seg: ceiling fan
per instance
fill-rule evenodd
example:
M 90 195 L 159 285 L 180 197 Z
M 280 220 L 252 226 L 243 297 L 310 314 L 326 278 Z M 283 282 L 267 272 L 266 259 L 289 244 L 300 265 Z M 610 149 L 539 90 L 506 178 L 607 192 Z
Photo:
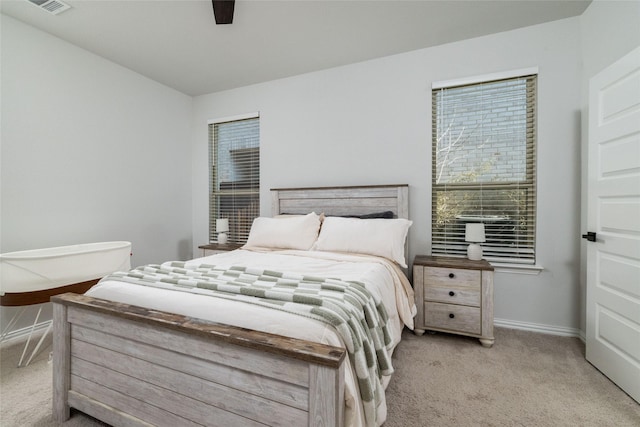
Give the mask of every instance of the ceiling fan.
M 233 19 L 235 0 L 212 0 L 213 8 L 216 24 L 231 24 L 233 21 Z

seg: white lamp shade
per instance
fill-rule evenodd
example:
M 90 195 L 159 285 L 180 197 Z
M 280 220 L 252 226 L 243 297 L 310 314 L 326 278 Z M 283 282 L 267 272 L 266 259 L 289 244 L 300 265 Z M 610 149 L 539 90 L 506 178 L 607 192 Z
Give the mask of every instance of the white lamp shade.
M 228 218 L 222 218 L 220 219 L 216 219 L 216 232 L 221 233 L 230 231 L 229 230 L 229 222 Z
M 466 223 L 465 236 L 465 241 L 470 242 L 478 243 L 486 241 L 484 223 Z

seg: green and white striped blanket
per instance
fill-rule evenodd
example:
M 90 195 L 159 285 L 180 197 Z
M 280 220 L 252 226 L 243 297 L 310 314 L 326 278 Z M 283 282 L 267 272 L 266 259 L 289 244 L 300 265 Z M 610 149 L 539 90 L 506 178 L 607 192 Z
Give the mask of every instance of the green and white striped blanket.
M 391 344 L 387 313 L 380 299 L 367 290 L 362 282 L 310 276 L 237 266 L 222 268 L 211 265 L 188 266 L 183 262 L 174 261 L 158 265 L 142 266 L 128 272 L 118 272 L 107 276 L 102 280 L 116 280 L 142 285 L 191 292 L 250 303 L 318 320 L 333 326 L 342 338 L 359 385 L 367 425 L 376 426 L 377 408 L 384 400 L 384 390 L 381 377 L 393 373 L 390 354 Z

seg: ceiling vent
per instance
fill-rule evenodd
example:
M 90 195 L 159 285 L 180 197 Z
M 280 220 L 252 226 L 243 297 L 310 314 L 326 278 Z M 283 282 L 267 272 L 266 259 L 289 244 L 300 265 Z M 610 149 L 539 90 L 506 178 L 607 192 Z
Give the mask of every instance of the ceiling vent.
M 26 0 L 38 7 L 54 15 L 59 14 L 71 8 L 69 5 L 59 0 Z

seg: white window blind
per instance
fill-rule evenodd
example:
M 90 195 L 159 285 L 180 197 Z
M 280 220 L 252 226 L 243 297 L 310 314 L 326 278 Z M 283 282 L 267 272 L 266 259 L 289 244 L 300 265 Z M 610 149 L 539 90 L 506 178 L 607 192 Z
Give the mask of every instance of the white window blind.
M 485 224 L 486 242 L 482 243 L 484 259 L 506 263 L 535 264 L 536 186 L 536 74 L 519 77 L 454 87 L 437 88 L 432 91 L 432 129 L 433 133 L 432 168 L 432 249 L 433 255 L 466 256 L 465 227 L 466 222 L 481 222 Z
M 228 242 L 241 244 L 246 242 L 254 218 L 259 216 L 260 205 L 259 201 L 260 173 L 259 134 L 259 118 L 250 118 L 209 124 L 210 180 L 210 207 L 209 216 L 210 242 L 217 240 L 216 219 L 221 218 L 229 218 Z

